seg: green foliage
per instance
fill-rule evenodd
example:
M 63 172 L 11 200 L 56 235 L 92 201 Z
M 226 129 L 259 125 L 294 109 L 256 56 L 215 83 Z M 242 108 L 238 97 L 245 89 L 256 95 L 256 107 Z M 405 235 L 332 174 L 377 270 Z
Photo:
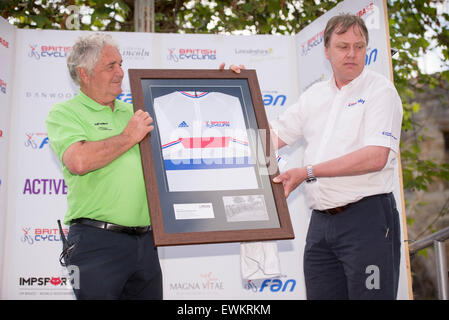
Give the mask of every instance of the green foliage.
M 27 0 L 10 0 L 6 1 L 0 1 L 0 14 L 3 18 L 8 19 L 17 26 L 21 28 L 60 29 L 70 29 L 69 25 L 65 21 L 75 14 L 79 19 L 79 25 L 76 29 L 87 30 L 100 30 L 109 31 L 120 30 L 130 12 L 129 6 L 122 0 L 113 1 L 105 0 L 91 0 L 87 1 L 77 0 L 37 0 L 33 1 Z
M 449 82 L 449 14 L 445 12 L 439 14 L 432 0 L 388 0 L 390 39 L 391 47 L 398 51 L 393 57 L 394 81 L 404 105 L 403 132 L 416 132 L 413 144 L 401 145 L 401 157 L 405 190 L 426 190 L 436 177 L 449 182 L 449 168 L 447 164 L 439 165 L 432 161 L 422 159 L 420 145 L 424 137 L 417 133 L 419 125 L 413 121 L 413 114 L 419 111 L 420 106 L 414 99 L 415 93 L 421 90 L 442 87 L 444 82 Z M 195 0 L 155 1 L 155 32 L 174 33 L 204 33 L 227 34 L 245 31 L 254 34 L 295 34 L 317 18 L 335 6 L 340 0 L 246 0 L 225 0 L 221 1 Z M 0 2 L 0 13 L 2 17 L 11 19 L 14 24 L 22 28 L 67 29 L 67 20 L 73 12 L 69 11 L 69 6 L 74 5 L 81 9 L 79 15 L 81 22 L 79 28 L 83 30 L 110 30 L 133 31 L 133 0 L 110 1 L 104 0 L 89 1 L 73 0 L 14 0 Z M 443 72 L 432 76 L 422 73 L 416 59 L 435 47 L 440 47 L 442 55 Z

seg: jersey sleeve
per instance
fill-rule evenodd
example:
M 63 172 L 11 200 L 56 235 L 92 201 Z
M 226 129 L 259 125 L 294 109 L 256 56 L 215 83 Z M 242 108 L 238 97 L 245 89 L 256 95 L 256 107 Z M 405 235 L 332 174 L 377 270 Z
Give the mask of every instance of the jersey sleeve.
M 50 112 L 46 120 L 46 126 L 51 148 L 62 163 L 62 157 L 67 148 L 74 143 L 80 141 L 87 140 L 86 133 L 82 125 L 74 115 L 62 108 L 55 106 Z
M 388 87 L 380 91 L 374 102 L 370 104 L 365 113 L 364 144 L 366 146 L 371 145 L 387 147 L 397 153 L 399 152 L 399 146 L 403 111 L 402 110 L 402 103 L 396 89 L 392 86 L 388 86 Z
M 302 96 L 298 101 L 292 105 L 274 121 L 270 122 L 271 127 L 274 131 L 277 136 L 288 145 L 292 145 L 299 139 L 303 136 L 303 129 L 302 131 L 303 123 L 303 119 Z

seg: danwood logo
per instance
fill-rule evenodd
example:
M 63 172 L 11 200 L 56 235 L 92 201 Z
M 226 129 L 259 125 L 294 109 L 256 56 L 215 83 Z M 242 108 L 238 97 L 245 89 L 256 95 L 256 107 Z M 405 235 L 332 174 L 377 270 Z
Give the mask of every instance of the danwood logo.
M 25 98 L 38 99 L 65 99 L 67 100 L 72 98 L 76 96 L 78 94 L 75 92 L 57 92 L 45 91 L 47 92 L 41 91 L 36 91 L 34 92 L 29 91 L 25 92 Z

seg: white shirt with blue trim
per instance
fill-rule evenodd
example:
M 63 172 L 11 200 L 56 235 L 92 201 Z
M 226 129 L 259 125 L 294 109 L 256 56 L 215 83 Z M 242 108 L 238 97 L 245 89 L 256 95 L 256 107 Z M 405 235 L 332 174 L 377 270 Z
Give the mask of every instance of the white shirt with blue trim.
M 304 92 L 296 103 L 291 106 L 275 121 L 270 124 L 280 139 L 289 145 L 302 138 L 307 142 L 304 154 L 304 165 L 312 165 L 334 159 L 370 145 L 387 147 L 391 149 L 387 164 L 381 171 L 355 176 L 320 178 L 314 183 L 306 184 L 305 188 L 308 205 L 313 209 L 322 210 L 342 206 L 359 200 L 364 197 L 379 194 L 392 192 L 397 178 L 397 161 L 398 157 L 402 118 L 402 102 L 393 84 L 381 74 L 365 69 L 356 79 L 340 89 L 336 86 L 334 77 L 326 81 L 317 83 Z

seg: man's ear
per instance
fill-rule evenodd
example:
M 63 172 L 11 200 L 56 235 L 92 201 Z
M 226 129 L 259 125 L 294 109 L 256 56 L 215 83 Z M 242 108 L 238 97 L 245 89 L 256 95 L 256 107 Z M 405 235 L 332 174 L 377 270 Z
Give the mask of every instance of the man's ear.
M 80 83 L 88 83 L 89 81 L 89 75 L 86 69 L 81 67 L 78 67 L 77 69 L 80 81 Z
M 326 47 L 324 48 L 326 60 L 327 58 L 329 61 L 328 48 L 328 47 Z

